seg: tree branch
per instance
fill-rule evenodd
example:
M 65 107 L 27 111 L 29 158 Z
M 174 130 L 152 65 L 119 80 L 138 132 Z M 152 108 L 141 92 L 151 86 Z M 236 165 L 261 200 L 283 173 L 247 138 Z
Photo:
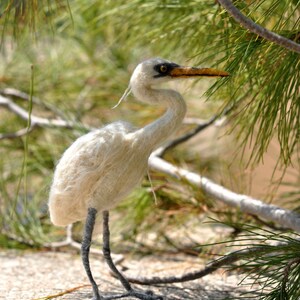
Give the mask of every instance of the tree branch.
M 143 285 L 161 284 L 176 283 L 189 281 L 201 278 L 207 275 L 212 273 L 221 267 L 227 265 L 231 264 L 237 261 L 255 254 L 260 253 L 264 250 L 263 246 L 255 246 L 257 247 L 248 248 L 232 252 L 227 255 L 225 255 L 218 259 L 211 262 L 205 267 L 199 271 L 190 272 L 180 276 L 158 277 L 152 277 L 148 278 L 142 277 L 137 278 L 133 277 L 127 276 L 126 277 L 130 282 Z
M 260 200 L 244 195 L 235 193 L 224 187 L 215 183 L 207 178 L 181 168 L 177 167 L 154 155 L 151 155 L 149 159 L 149 164 L 150 168 L 156 171 L 164 173 L 178 179 L 182 179 L 188 182 L 192 185 L 201 188 L 206 194 L 223 203 L 230 206 L 239 208 L 243 212 L 256 215 L 266 220 L 275 222 L 285 228 L 288 228 L 300 232 L 300 215 L 292 211 L 283 209 L 277 206 L 267 204 Z
M 9 139 L 11 139 L 18 138 L 27 134 L 31 132 L 35 127 L 36 126 L 31 126 L 28 128 L 29 127 L 23 128 L 15 132 L 9 133 L 0 134 L 0 140 Z
M 292 266 L 295 264 L 297 265 L 300 264 L 300 258 L 295 258 L 291 260 L 290 260 L 288 264 L 286 266 L 284 270 L 284 274 L 282 282 L 282 289 L 285 290 L 286 290 L 286 286 L 288 281 L 288 278 L 290 274 Z
M 274 222 L 285 228 L 288 228 L 300 232 L 300 215 L 292 211 L 283 209 L 277 206 L 267 204 L 260 200 L 252 198 L 246 195 L 241 195 L 229 190 L 222 186 L 215 183 L 209 179 L 184 169 L 177 167 L 158 157 L 155 151 L 149 158 L 149 167 L 156 171 L 167 174 L 178 179 L 183 179 L 193 185 L 203 190 L 207 194 L 225 204 L 234 207 L 238 207 L 243 212 L 258 216 L 266 220 Z M 76 123 L 53 119 L 51 120 L 31 115 L 31 122 L 32 126 L 47 127 L 61 127 L 73 129 L 77 127 Z M 5 107 L 26 121 L 28 118 L 28 112 L 9 99 L 0 95 L 0 105 Z
M 32 97 L 28 94 L 19 90 L 12 88 L 6 88 L 0 91 L 0 93 L 4 96 L 11 97 L 15 97 L 24 100 L 29 101 L 31 98 Z M 34 96 L 32 98 L 32 102 L 37 105 L 38 105 L 43 108 L 54 113 L 57 116 L 65 120 L 65 117 L 59 109 L 54 105 L 44 102 L 38 98 Z
M 33 114 L 30 115 L 31 125 L 31 130 L 35 127 L 58 127 L 72 129 L 78 127 L 78 123 L 77 125 L 76 122 L 72 122 L 58 119 L 50 119 L 39 117 Z M 4 107 L 22 119 L 26 121 L 28 121 L 29 117 L 28 111 L 27 111 L 8 98 L 1 95 L 0 96 L 0 106 Z M 14 133 L 4 134 L 0 135 L 0 139 L 18 137 L 24 135 L 24 129 L 22 129 Z M 91 128 L 85 126 L 86 129 L 90 130 L 93 128 Z
M 239 24 L 247 29 L 252 32 L 266 39 L 267 40 L 277 44 L 291 51 L 295 52 L 300 53 L 300 44 L 297 43 L 289 39 L 275 33 L 259 25 L 248 18 L 241 13 L 240 10 L 235 7 L 230 0 L 218 0 L 218 1 L 226 10 Z
M 232 104 L 227 107 L 219 114 L 214 115 L 210 118 L 208 120 L 204 121 L 196 126 L 195 128 L 179 137 L 171 141 L 165 145 L 155 150 L 155 155 L 161 157 L 163 157 L 166 152 L 171 149 L 187 141 L 210 126 L 217 123 L 219 120 L 219 122 L 226 117 L 229 113 L 229 112 L 233 110 L 234 106 Z
M 43 244 L 43 248 L 44 247 L 52 249 L 65 247 L 69 246 L 74 248 L 80 251 L 81 247 L 81 243 L 76 242 L 73 238 L 72 236 L 72 232 L 73 224 L 71 224 L 66 227 L 66 238 L 64 241 L 54 242 Z M 119 264 L 120 263 L 124 260 L 124 256 L 119 254 L 115 254 L 111 253 L 112 257 L 115 264 Z M 103 256 L 102 250 L 96 249 L 91 247 L 90 249 L 90 253 L 97 255 Z

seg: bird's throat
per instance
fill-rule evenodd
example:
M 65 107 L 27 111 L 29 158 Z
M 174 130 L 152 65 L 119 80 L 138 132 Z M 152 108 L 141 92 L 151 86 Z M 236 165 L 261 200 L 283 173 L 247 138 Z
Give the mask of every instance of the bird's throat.
M 186 111 L 186 105 L 181 95 L 177 92 L 173 90 L 157 89 L 151 89 L 151 93 L 149 90 L 149 97 L 147 100 L 144 98 L 149 104 L 150 101 L 158 105 L 162 105 L 166 107 L 166 111 L 161 117 L 139 130 L 142 136 L 144 141 L 152 151 L 159 147 L 163 143 L 170 138 L 173 133 L 179 128 L 185 115 Z

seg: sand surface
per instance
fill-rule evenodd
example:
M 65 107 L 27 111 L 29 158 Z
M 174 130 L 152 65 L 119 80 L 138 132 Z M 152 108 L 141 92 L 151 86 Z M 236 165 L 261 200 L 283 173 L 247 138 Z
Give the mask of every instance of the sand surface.
M 89 300 L 92 296 L 91 289 L 83 268 L 79 254 L 72 251 L 63 252 L 31 251 L 1 250 L 0 255 L 1 268 L 0 277 L 0 298 L 8 300 L 60 299 Z M 239 299 L 242 293 L 249 290 L 249 286 L 239 285 L 240 281 L 243 277 L 233 274 L 228 274 L 223 270 L 219 270 L 214 273 L 203 278 L 191 282 L 153 286 L 149 287 L 134 285 L 139 290 L 150 289 L 157 294 L 164 296 L 164 300 L 179 299 L 209 299 L 213 300 L 224 299 Z M 132 276 L 147 276 L 178 275 L 193 270 L 201 269 L 204 265 L 201 260 L 195 257 L 182 255 L 137 257 L 127 256 L 117 267 Z M 96 280 L 102 293 L 107 296 L 124 291 L 119 282 L 112 277 L 101 256 L 92 255 L 91 260 L 92 268 Z

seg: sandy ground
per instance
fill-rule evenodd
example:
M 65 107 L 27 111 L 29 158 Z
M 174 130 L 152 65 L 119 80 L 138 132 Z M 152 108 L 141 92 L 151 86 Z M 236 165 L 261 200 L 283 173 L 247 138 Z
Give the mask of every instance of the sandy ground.
M 0 253 L 1 269 L 0 278 L 0 299 L 12 300 L 61 299 L 87 300 L 92 298 L 91 290 L 78 254 L 67 252 L 42 252 L 2 250 Z M 249 293 L 249 286 L 243 286 L 238 284 L 242 278 L 235 274 L 226 274 L 223 269 L 211 274 L 202 279 L 184 283 L 145 287 L 141 286 L 134 286 L 139 289 L 150 289 L 159 295 L 163 295 L 165 300 L 178 299 L 199 299 L 203 300 L 208 299 L 214 300 L 223 299 L 240 299 L 241 295 L 248 289 Z M 125 270 L 125 274 L 135 276 L 143 275 L 148 276 L 171 275 L 178 275 L 188 271 L 199 269 L 203 266 L 199 259 L 187 256 L 178 255 L 170 257 L 162 256 L 148 256 L 142 258 L 128 257 L 118 267 Z M 91 261 L 95 278 L 100 288 L 104 295 L 112 295 L 123 291 L 119 282 L 110 275 L 108 268 L 99 256 L 92 256 Z

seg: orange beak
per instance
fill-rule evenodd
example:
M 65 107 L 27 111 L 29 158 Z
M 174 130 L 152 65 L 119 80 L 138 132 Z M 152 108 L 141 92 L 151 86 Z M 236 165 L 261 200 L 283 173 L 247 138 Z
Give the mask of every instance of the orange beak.
M 171 70 L 170 75 L 171 77 L 178 78 L 184 78 L 198 76 L 218 77 L 226 77 L 230 75 L 228 72 L 222 71 L 216 69 L 210 68 L 202 68 L 188 67 L 184 67 L 178 66 L 180 67 L 175 67 Z

